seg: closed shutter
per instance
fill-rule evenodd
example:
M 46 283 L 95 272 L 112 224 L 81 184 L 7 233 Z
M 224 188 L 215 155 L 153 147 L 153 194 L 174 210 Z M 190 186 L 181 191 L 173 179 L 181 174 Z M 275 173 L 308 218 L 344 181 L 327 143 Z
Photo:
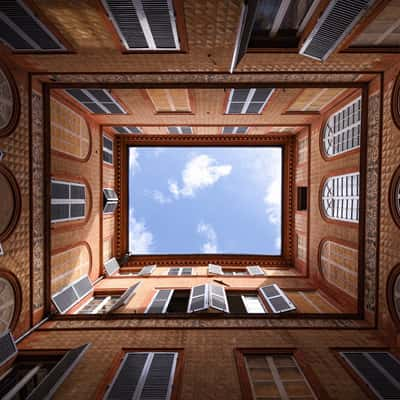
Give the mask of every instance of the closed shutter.
M 172 352 L 152 352 L 148 353 L 144 352 L 134 352 L 126 354 L 116 375 L 110 387 L 105 396 L 105 399 L 110 400 L 132 399 L 133 400 L 169 400 L 171 396 L 173 381 L 175 373 L 178 353 Z
M 264 271 L 261 267 L 257 266 L 249 266 L 248 268 L 247 266 L 247 270 L 249 274 L 250 275 L 265 275 Z
M 353 368 L 379 399 L 400 399 L 400 362 L 388 352 L 378 352 L 380 351 L 364 352 L 350 351 L 340 353 L 349 365 Z
M 131 299 L 135 294 L 137 289 L 141 283 L 142 282 L 137 282 L 131 286 L 121 295 L 119 299 L 108 311 L 108 313 L 110 313 L 116 310 L 120 307 L 124 305 L 128 304 Z
M 112 276 L 113 274 L 118 272 L 120 268 L 119 264 L 115 257 L 112 258 L 104 263 L 104 265 L 105 271 L 107 276 Z
M 68 351 L 49 373 L 31 393 L 27 398 L 27 400 L 44 400 L 51 399 L 58 388 L 64 381 L 72 371 L 90 346 L 90 343 L 89 343 Z
M 147 275 L 151 275 L 154 271 L 156 267 L 155 263 L 154 265 L 144 266 L 138 274 L 139 275 L 145 276 Z
M 7 331 L 1 335 L 0 338 L 0 367 L 12 358 L 17 355 L 18 350 L 17 349 L 12 335 L 11 332 Z
M 176 276 L 179 275 L 180 269 L 181 268 L 169 268 L 168 273 L 168 275 L 172 276 Z
M 182 268 L 181 271 L 181 275 L 185 276 L 190 275 L 192 275 L 192 268 Z
M 296 308 L 295 306 L 277 285 L 273 284 L 274 285 L 264 286 L 259 289 L 262 296 L 263 296 L 274 313 L 280 313 L 295 310 Z
M 210 307 L 226 312 L 229 312 L 229 309 L 225 291 L 224 287 L 220 285 L 210 284 L 208 285 L 209 289 L 209 298 L 210 302 L 209 303 Z
M 208 308 L 208 288 L 206 284 L 202 284 L 204 285 L 200 285 L 192 287 L 191 290 L 189 302 L 188 307 L 188 312 L 193 312 L 203 310 L 207 310 Z
M 223 275 L 223 271 L 221 266 L 213 264 L 208 264 L 208 273 L 210 274 Z
M 172 289 L 161 289 L 157 291 L 157 292 L 154 296 L 150 304 L 145 312 L 148 313 L 165 313 L 166 311 L 174 290 Z

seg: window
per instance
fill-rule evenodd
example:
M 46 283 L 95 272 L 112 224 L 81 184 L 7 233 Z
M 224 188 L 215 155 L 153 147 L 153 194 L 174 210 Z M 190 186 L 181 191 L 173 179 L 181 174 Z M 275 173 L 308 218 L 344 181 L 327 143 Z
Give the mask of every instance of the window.
M 253 399 L 257 400 L 280 399 L 285 400 L 298 398 L 305 399 L 317 399 L 310 385 L 296 361 L 295 357 L 290 353 L 268 353 L 264 354 L 256 353 L 243 354 L 245 368 L 250 386 Z
M 388 352 L 382 351 L 345 351 L 340 353 L 341 356 L 360 377 L 375 395 L 380 399 L 391 399 L 400 398 L 400 361 Z
M 11 334 L 9 333 L 0 337 L 1 351 L 7 350 L 4 345 L 13 351 L 8 360 L 16 356 L 10 367 L 0 377 L 0 397 L 3 399 L 20 399 L 41 400 L 47 398 L 52 398 L 58 388 L 64 381 L 72 371 L 83 356 L 90 345 L 89 343 L 64 353 L 60 353 L 52 351 L 51 354 L 38 354 L 34 352 L 27 351 L 19 353 Z M 0 365 L 6 362 L 0 359 Z M 7 343 L 3 342 L 6 338 Z
M 265 313 L 267 312 L 261 300 L 256 293 L 252 293 L 248 292 L 242 293 L 228 290 L 226 293 L 230 312 L 233 313 Z
M 229 312 L 229 308 L 224 287 L 220 285 L 210 284 L 205 284 L 201 285 L 195 286 L 191 289 L 189 304 L 188 308 L 188 312 L 193 312 L 207 310 L 210 308 L 213 309 L 226 312 Z
M 193 269 L 189 267 L 182 267 L 180 268 L 169 268 L 168 273 L 168 275 L 174 276 L 173 275 L 179 276 L 192 275 L 193 275 Z
M 116 304 L 120 298 L 119 294 L 115 296 L 95 296 L 90 299 L 85 305 L 76 312 L 78 314 L 104 314 L 108 313 L 112 306 Z
M 306 187 L 297 187 L 297 209 L 298 211 L 302 211 L 307 210 L 307 196 L 308 188 Z
M 86 109 L 95 114 L 126 114 L 126 112 L 123 108 L 114 98 L 108 90 L 104 89 L 86 89 L 72 88 L 64 90 L 69 95 Z
M 225 126 L 227 127 L 223 127 L 222 133 L 225 134 L 243 134 L 247 133 L 248 129 L 248 127 L 242 126 Z
M 93 290 L 93 286 L 89 278 L 86 274 L 85 276 L 70 284 L 57 293 L 52 296 L 52 300 L 60 314 L 64 314 Z
M 331 219 L 353 222 L 358 222 L 359 216 L 359 173 L 352 173 L 350 174 L 334 176 L 327 179 L 323 187 L 322 194 L 322 208 L 325 216 Z
M 265 275 L 264 271 L 261 267 L 257 265 L 246 267 L 246 269 L 226 269 L 228 268 L 223 269 L 221 266 L 214 264 L 209 264 L 208 267 L 208 273 L 214 275 L 234 275 L 232 276 L 239 275 Z
M 226 111 L 227 114 L 260 114 L 264 108 L 273 93 L 274 89 L 270 88 L 252 88 L 250 89 L 231 89 L 230 91 L 228 103 Z
M 118 133 L 123 134 L 135 134 L 142 133 L 142 132 L 141 128 L 133 126 L 113 126 L 114 130 Z
M 246 270 L 240 270 L 226 269 L 222 269 L 222 273 L 223 275 L 240 276 L 244 276 L 249 275 L 248 271 Z
M 127 50 L 139 50 L 144 51 L 153 50 L 159 50 L 168 51 L 180 49 L 174 10 L 172 0 L 159 0 L 156 2 L 149 0 L 134 0 L 130 1 L 114 0 L 101 0 L 109 15 L 116 30 L 122 42 Z
M 16 1 L 4 2 L 0 2 L 0 40 L 5 43 L 13 50 L 17 52 L 31 51 L 40 52 L 44 52 L 65 51 L 66 49 L 53 33 L 39 20 L 28 6 L 22 1 Z
M 158 399 L 169 400 L 171 397 L 178 356 L 178 352 L 128 352 L 124 357 L 120 366 L 103 399 L 115 399 L 120 398 L 136 400 L 145 399 Z
M 360 146 L 361 118 L 361 96 L 330 116 L 323 130 L 323 149 L 326 156 L 331 157 L 348 151 Z
M 118 205 L 118 197 L 114 190 L 113 189 L 109 189 L 105 188 L 107 189 L 103 189 L 103 213 L 106 214 L 111 214 L 114 212 Z
M 156 113 L 192 113 L 191 105 L 190 96 L 190 91 L 187 89 L 164 89 L 160 88 L 158 89 L 147 89 L 146 92 L 148 95 L 155 108 Z
M 109 138 L 103 134 L 103 162 L 113 165 L 113 141 Z
M 188 126 L 170 126 L 166 129 L 168 129 L 168 133 L 173 134 L 192 134 L 192 128 Z
M 51 223 L 83 219 L 85 218 L 86 193 L 86 188 L 84 184 L 69 182 L 55 180 L 51 180 Z

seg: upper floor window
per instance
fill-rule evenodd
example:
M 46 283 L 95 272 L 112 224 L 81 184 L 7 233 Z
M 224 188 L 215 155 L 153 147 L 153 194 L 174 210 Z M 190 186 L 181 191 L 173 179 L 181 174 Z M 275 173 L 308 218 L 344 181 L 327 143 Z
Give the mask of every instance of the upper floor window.
M 79 314 L 106 314 L 112 307 L 114 305 L 119 301 L 120 297 L 119 295 L 113 295 L 111 296 L 94 296 L 84 305 L 76 312 Z
M 108 137 L 104 135 L 103 136 L 103 162 L 113 165 L 113 141 Z
M 360 146 L 361 118 L 361 97 L 358 98 L 330 116 L 323 130 L 323 150 L 326 156 L 331 157 L 343 153 Z
M 352 174 L 340 175 L 330 177 L 325 181 L 322 192 L 322 208 L 325 216 L 332 219 L 353 222 L 358 222 L 359 218 L 359 173 L 350 173 Z
M 251 313 L 249 314 L 258 313 L 267 313 L 266 308 L 259 296 L 255 293 L 249 292 L 227 291 L 227 298 L 229 306 L 230 313 Z
M 389 201 L 392 213 L 392 217 L 399 227 L 400 227 L 400 165 L 395 172 L 392 179 L 390 189 L 390 197 Z
M 86 189 L 85 185 L 80 183 L 51 180 L 51 222 L 61 222 L 81 219 L 85 218 L 86 198 Z
M 168 273 L 168 275 L 173 276 L 182 276 L 193 275 L 193 269 L 190 267 L 182 267 L 180 268 L 169 268 Z
M 227 114 L 260 114 L 264 108 L 271 96 L 274 90 L 273 88 L 247 88 L 243 89 L 231 89 L 227 106 L 226 111 Z

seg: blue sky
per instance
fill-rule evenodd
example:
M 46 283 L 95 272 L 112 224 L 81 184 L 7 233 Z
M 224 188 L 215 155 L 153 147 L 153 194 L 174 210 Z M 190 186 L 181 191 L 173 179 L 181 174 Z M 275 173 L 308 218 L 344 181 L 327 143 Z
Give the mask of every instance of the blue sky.
M 170 148 L 140 147 L 130 149 L 129 170 L 129 240 L 130 252 L 134 254 L 181 254 L 204 253 L 265 254 L 276 255 L 281 253 L 281 148 L 236 148 L 232 147 L 214 148 L 199 147 L 183 148 Z

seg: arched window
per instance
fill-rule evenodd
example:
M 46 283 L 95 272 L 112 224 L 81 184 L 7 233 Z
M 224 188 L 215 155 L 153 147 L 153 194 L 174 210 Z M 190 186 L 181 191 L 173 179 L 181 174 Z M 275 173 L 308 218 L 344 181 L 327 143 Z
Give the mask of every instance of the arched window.
M 394 220 L 400 228 L 400 165 L 395 172 L 392 179 L 391 183 L 390 192 L 390 203 L 392 214 Z
M 13 330 L 17 322 L 21 309 L 21 292 L 19 284 L 17 278 L 11 273 L 7 271 L 0 269 L 0 337 L 3 332 L 9 330 Z
M 322 208 L 325 216 L 332 219 L 353 222 L 358 222 L 359 218 L 359 173 L 352 173 L 350 174 L 333 176 L 328 178 L 323 185 L 322 196 Z
M 328 158 L 348 151 L 360 146 L 361 116 L 361 96 L 330 116 L 323 130 L 323 151 Z

